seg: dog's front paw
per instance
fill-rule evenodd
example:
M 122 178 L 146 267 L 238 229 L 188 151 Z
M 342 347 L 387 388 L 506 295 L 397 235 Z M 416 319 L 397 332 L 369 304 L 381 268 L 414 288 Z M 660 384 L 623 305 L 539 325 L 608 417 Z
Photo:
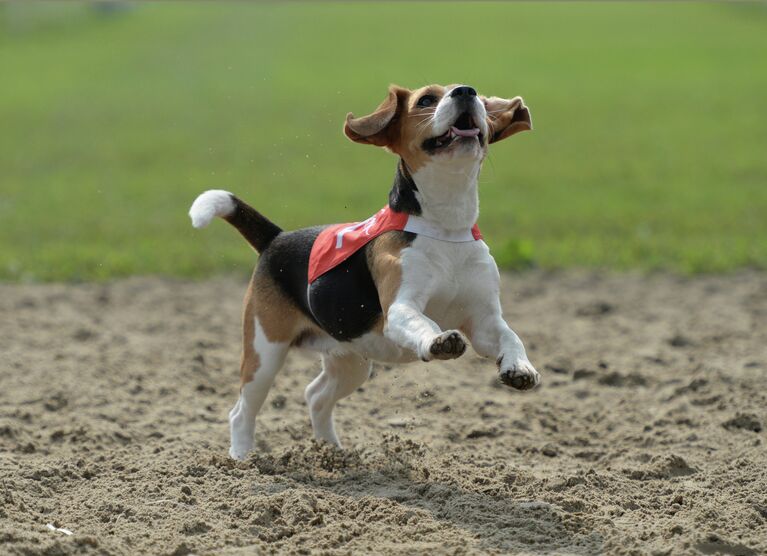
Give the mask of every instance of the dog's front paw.
M 540 378 L 539 374 L 529 361 L 525 359 L 518 360 L 509 365 L 504 364 L 503 358 L 499 362 L 499 378 L 505 384 L 517 390 L 528 390 L 533 388 L 539 384 Z
M 466 351 L 466 343 L 461 333 L 455 330 L 451 330 L 444 332 L 433 339 L 429 347 L 429 354 L 424 360 L 438 359 L 443 360 L 454 359 L 460 357 Z

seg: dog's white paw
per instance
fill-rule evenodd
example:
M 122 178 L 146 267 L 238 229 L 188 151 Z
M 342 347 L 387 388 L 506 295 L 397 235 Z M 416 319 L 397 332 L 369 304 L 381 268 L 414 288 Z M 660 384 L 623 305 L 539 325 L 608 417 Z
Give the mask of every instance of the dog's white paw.
M 229 454 L 231 458 L 241 461 L 245 460 L 252 449 L 254 445 L 254 419 L 248 417 L 244 409 L 242 398 L 240 398 L 229 413 L 230 433 L 230 445 Z
M 460 332 L 456 330 L 449 330 L 440 334 L 433 339 L 429 345 L 428 352 L 421 357 L 425 361 L 429 361 L 433 359 L 445 360 L 459 358 L 466 350 L 466 341 Z
M 230 445 L 229 454 L 232 459 L 243 461 L 247 459 L 249 453 L 253 450 L 254 444 L 254 437 L 252 429 L 249 431 L 244 431 L 233 428 L 230 437 L 231 444 Z
M 528 390 L 537 386 L 540 382 L 540 375 L 530 362 L 525 359 L 519 359 L 507 365 L 502 358 L 499 362 L 499 378 L 505 384 L 517 390 Z
M 232 459 L 239 461 L 245 461 L 250 451 L 249 449 L 245 449 L 234 447 L 236 446 L 231 446 L 229 450 L 229 454 Z

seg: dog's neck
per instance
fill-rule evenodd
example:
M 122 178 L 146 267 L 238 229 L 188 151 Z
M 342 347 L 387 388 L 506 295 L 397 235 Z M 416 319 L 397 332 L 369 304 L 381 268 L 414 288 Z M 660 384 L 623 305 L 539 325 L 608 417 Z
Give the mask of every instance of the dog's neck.
M 400 159 L 396 171 L 392 188 L 389 195 L 389 207 L 394 211 L 419 216 L 422 214 L 422 208 L 416 196 L 417 188 L 409 171 L 404 161 Z
M 417 215 L 437 226 L 448 230 L 469 229 L 476 223 L 479 211 L 478 188 L 478 178 L 481 165 L 481 160 L 467 164 L 465 159 L 453 159 L 425 165 L 411 174 L 403 160 L 399 163 L 390 195 L 389 206 L 396 211 Z

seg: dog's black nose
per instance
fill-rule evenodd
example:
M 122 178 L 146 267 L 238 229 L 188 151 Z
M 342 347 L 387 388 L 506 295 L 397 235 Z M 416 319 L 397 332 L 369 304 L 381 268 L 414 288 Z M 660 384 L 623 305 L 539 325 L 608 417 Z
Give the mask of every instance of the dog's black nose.
M 467 86 L 459 86 L 452 90 L 449 97 L 463 97 L 461 96 L 470 97 L 478 95 L 474 88 Z

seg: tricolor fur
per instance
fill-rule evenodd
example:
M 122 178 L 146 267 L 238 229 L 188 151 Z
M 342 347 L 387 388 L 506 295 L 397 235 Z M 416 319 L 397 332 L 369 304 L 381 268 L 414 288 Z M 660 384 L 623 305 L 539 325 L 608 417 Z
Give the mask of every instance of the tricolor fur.
M 261 255 L 245 296 L 240 398 L 230 413 L 231 456 L 242 460 L 253 447 L 255 419 L 290 348 L 297 347 L 321 352 L 322 372 L 305 390 L 315 437 L 339 445 L 332 418 L 334 404 L 360 386 L 369 376 L 371 360 L 398 363 L 458 358 L 464 353 L 468 341 L 476 352 L 497 362 L 501 380 L 513 388 L 524 390 L 537 386 L 540 376 L 528 360 L 522 343 L 503 319 L 499 296 L 499 273 L 484 241 L 451 242 L 404 231 L 391 231 L 377 237 L 338 266 L 308 284 L 309 254 L 323 226 L 286 232 L 232 194 L 217 189 L 200 195 L 189 212 L 195 227 L 206 226 L 216 215 L 230 222 Z M 489 145 L 531 127 L 530 113 L 521 98 L 480 97 L 472 87 L 431 85 L 414 91 L 393 85 L 375 112 L 357 119 L 349 113 L 343 131 L 353 141 L 383 147 L 400 157 L 388 203 L 393 211 L 419 216 L 421 222 L 447 237 L 475 225 L 479 214 L 478 176 Z

